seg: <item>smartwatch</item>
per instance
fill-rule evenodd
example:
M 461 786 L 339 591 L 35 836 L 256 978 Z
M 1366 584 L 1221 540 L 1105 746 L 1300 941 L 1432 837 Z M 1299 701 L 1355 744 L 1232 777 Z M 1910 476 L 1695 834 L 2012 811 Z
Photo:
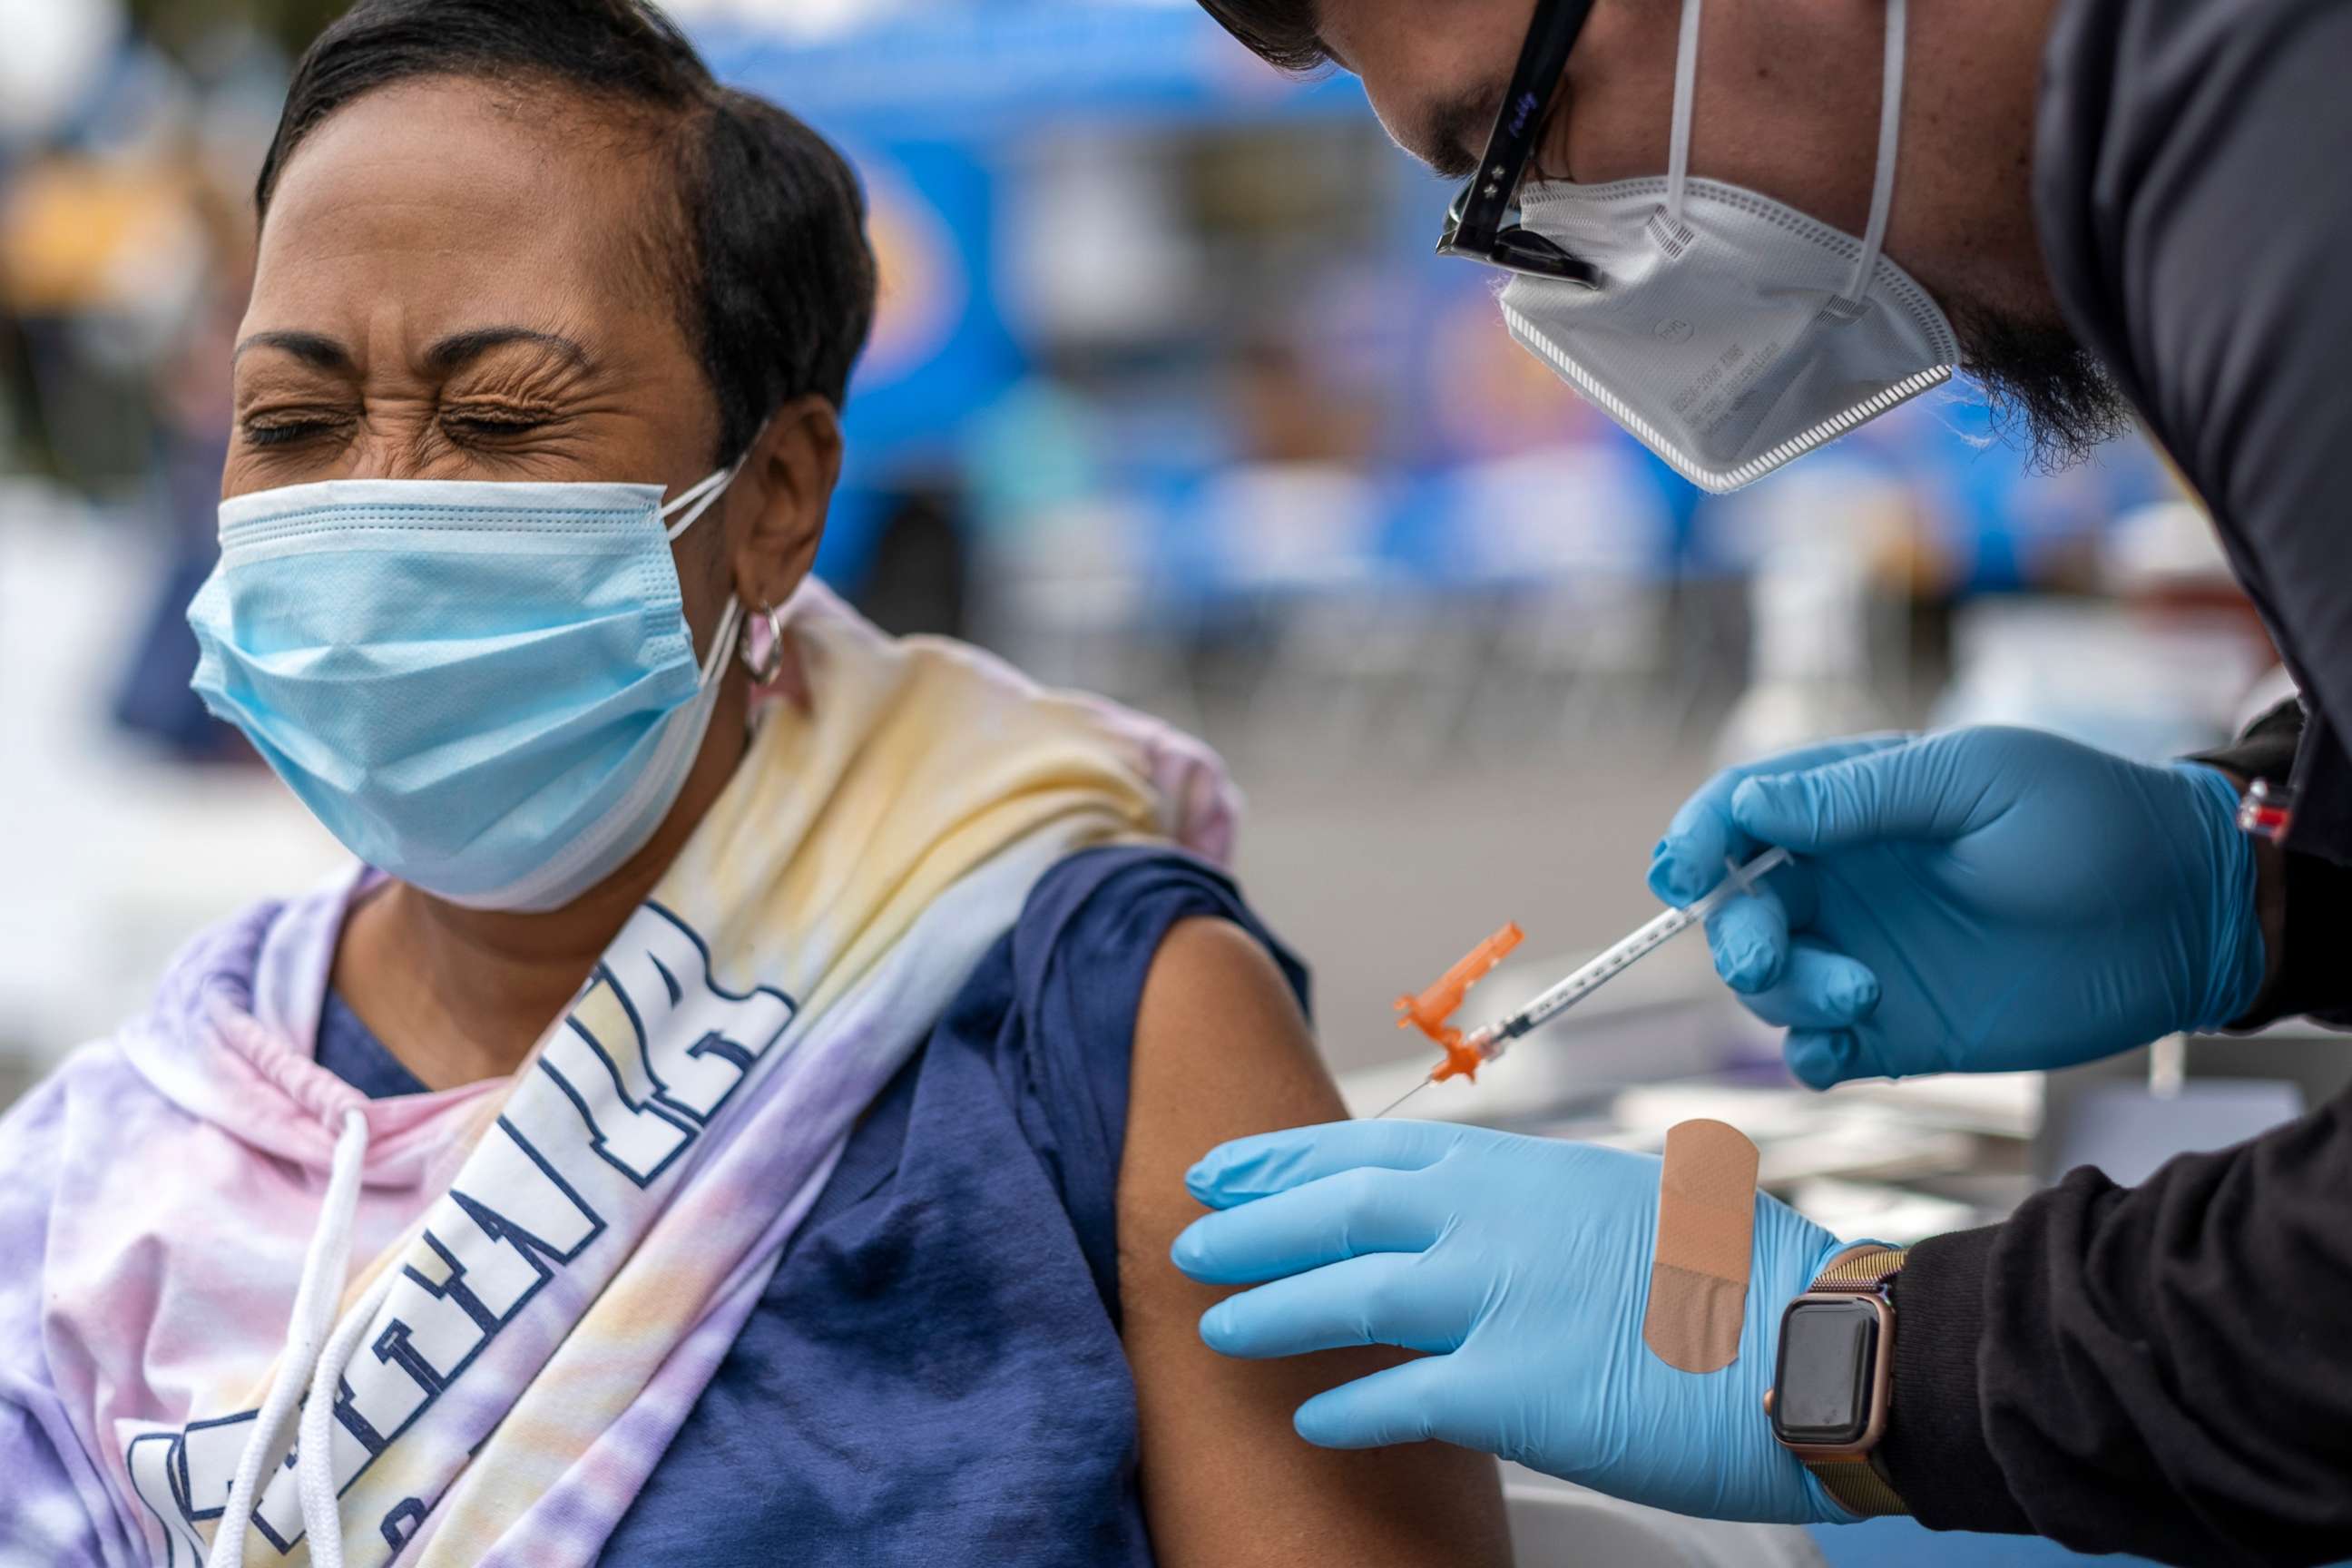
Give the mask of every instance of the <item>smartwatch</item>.
M 1867 1518 L 1910 1512 L 1876 1460 L 1890 1406 L 1895 1322 L 1891 1289 L 1907 1256 L 1903 1250 L 1868 1245 L 1839 1254 L 1783 1312 L 1772 1388 L 1764 1397 L 1775 1438 L 1810 1468 L 1832 1498 L 1852 1513 Z

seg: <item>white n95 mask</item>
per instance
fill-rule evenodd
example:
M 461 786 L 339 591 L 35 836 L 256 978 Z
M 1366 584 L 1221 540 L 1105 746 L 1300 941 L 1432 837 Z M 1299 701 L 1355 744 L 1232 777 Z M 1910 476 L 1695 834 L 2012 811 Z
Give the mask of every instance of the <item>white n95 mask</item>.
M 1502 309 L 1513 336 L 1694 483 L 1717 493 L 1738 489 L 1949 378 L 1959 363 L 1957 339 L 1944 313 L 1923 287 L 1881 253 L 1896 170 L 1906 49 L 1906 0 L 1889 0 L 1877 167 L 1867 235 L 1859 240 L 1780 203 L 1738 187 L 1687 175 L 1702 0 L 1684 0 L 1668 175 L 1592 186 L 1554 181 L 1528 186 L 1519 199 L 1523 226 L 1598 267 L 1598 286 L 1519 276 L 1502 293 Z

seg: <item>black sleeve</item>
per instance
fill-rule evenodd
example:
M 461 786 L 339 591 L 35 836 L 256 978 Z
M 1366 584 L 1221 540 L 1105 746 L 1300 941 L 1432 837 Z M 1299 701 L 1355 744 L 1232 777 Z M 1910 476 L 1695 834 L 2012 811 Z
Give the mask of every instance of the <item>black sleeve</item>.
M 2131 1552 L 2181 1564 L 2323 1564 L 2352 1558 L 2352 1095 L 2232 1151 L 2176 1158 L 2140 1188 L 2120 1189 L 2091 1169 L 2078 1170 L 1999 1226 L 1940 1237 L 1916 1247 L 1895 1288 L 1896 1366 L 1884 1458 L 1893 1482 L 1931 1528 L 2040 1533 L 2084 1552 Z
M 2037 219 L 2053 283 L 2075 333 L 2115 372 L 2148 428 L 2211 511 L 2238 576 L 2256 602 L 2312 710 L 2295 777 L 2300 794 L 2291 843 L 2316 857 L 2352 866 L 2352 7 L 2337 0 L 2063 0 L 2046 52 L 2033 174 Z
M 1916 1248 L 1896 1288 L 1896 1371 L 1885 1460 L 1923 1522 L 1941 1528 L 2040 1532 L 2084 1552 L 2131 1551 L 2178 1564 L 2317 1564 L 2352 1557 L 2352 1105 L 2344 1100 L 2230 1152 L 2180 1157 L 2134 1190 L 2079 1170 L 2000 1226 L 1935 1239 Z M 2153 434 L 2206 503 L 2312 710 L 2299 746 L 2294 846 L 2320 862 L 2352 863 L 2352 6 L 2336 0 L 2063 0 L 2046 59 L 2034 177 L 2040 230 L 2054 286 L 2078 334 L 2116 372 Z M 2324 884 L 2302 884 L 2303 909 L 2337 907 Z
M 2336 1026 L 2352 1027 L 2352 871 L 2326 858 L 2289 849 L 2280 857 L 2278 873 L 2283 881 L 2284 949 L 2277 973 L 2246 1015 L 2231 1023 L 2234 1029 L 2254 1029 L 2287 1017 L 2311 1016 Z M 2242 779 L 2285 784 L 2294 771 L 2304 739 L 2305 714 L 2300 700 L 2290 700 L 2260 718 L 2234 745 L 2194 757 Z

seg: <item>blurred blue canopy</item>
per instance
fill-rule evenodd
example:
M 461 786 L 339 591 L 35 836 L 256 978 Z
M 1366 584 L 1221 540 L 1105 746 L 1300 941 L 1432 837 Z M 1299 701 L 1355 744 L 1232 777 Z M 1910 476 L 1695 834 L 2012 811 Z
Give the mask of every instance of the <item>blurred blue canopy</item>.
M 1251 58 L 1192 4 L 1089 4 L 1080 0 L 976 0 L 899 10 L 820 37 L 730 21 L 697 28 L 697 40 L 720 78 L 774 99 L 816 124 L 877 140 L 987 139 L 1053 118 L 1267 118 L 1361 111 L 1362 97 L 1352 79 L 1338 74 L 1303 83 L 1286 79 Z

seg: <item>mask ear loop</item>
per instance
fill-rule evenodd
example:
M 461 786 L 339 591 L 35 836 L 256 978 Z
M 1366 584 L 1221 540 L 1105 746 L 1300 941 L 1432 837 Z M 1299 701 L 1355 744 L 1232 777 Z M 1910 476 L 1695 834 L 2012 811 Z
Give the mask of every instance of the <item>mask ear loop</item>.
M 1684 0 L 1677 52 L 1665 214 L 1668 234 L 1658 237 L 1675 255 L 1687 240 L 1683 223 L 1695 103 L 1696 79 L 1703 0 Z
M 1872 208 L 1862 248 L 1844 300 L 1859 310 L 1879 260 L 1890 216 L 1899 153 L 1901 120 L 1906 77 L 1907 0 L 1888 0 L 1882 108 Z
M 671 524 L 667 532 L 667 542 L 675 543 L 718 499 L 740 470 L 748 458 L 748 452 L 745 458 L 708 476 L 661 507 L 660 515 L 666 519 L 684 509 L 684 515 Z
M 664 518 L 686 509 L 667 531 L 667 542 L 675 543 L 717 500 L 748 463 L 768 426 L 763 423 L 737 460 L 688 488 L 660 508 Z M 740 595 L 730 593 L 710 647 L 700 668 L 698 689 L 708 689 L 725 666 L 730 653 L 741 641 L 742 608 Z M 769 611 L 772 626 L 775 621 L 775 611 Z
M 730 656 L 738 652 L 742 637 L 742 608 L 740 596 L 730 592 L 709 649 L 703 657 L 698 678 L 698 691 L 709 688 L 725 668 Z
M 666 541 L 674 544 L 719 499 L 744 467 L 750 455 L 749 449 L 736 462 L 709 475 L 662 506 L 661 513 L 666 519 L 684 508 L 683 513 L 667 531 Z M 707 689 L 726 663 L 729 652 L 740 637 L 741 608 L 739 596 L 730 593 L 708 653 L 703 657 L 697 689 Z

